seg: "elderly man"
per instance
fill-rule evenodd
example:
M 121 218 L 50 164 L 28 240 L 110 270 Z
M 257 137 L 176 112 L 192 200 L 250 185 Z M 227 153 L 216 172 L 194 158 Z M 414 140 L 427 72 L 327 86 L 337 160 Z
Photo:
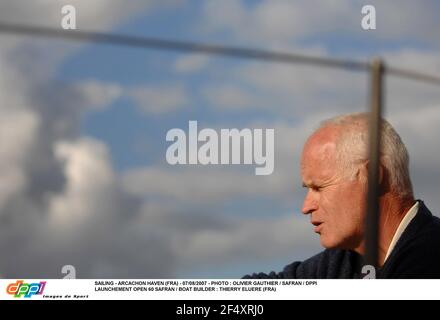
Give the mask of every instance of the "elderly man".
M 367 152 L 368 136 L 368 115 L 364 113 L 344 115 L 324 121 L 321 125 L 308 139 L 304 147 L 301 160 L 301 173 L 304 187 L 308 189 L 302 209 L 303 213 L 309 215 L 315 231 L 320 237 L 321 245 L 327 249 L 303 262 L 294 262 L 286 266 L 282 272 L 266 274 L 262 273 L 245 276 L 244 278 L 362 278 L 363 256 L 365 252 L 365 222 L 368 162 Z M 440 219 L 432 215 L 421 200 L 415 201 L 409 174 L 409 158 L 406 148 L 398 134 L 387 121 L 382 120 L 382 141 L 380 163 L 380 203 L 378 251 L 379 255 L 377 278 L 440 278 Z

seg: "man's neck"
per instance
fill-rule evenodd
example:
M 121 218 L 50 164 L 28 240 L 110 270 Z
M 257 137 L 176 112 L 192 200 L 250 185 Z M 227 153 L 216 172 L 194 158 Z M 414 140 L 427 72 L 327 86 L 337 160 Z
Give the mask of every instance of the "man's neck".
M 393 238 L 402 220 L 413 205 L 414 205 L 415 201 L 412 197 L 407 199 L 403 199 L 393 196 L 390 194 L 385 194 L 380 199 L 380 219 L 379 223 L 380 227 L 378 231 L 379 232 L 378 247 L 378 264 L 380 267 L 384 264 L 387 253 Z M 362 255 L 365 255 L 365 238 L 354 251 Z
M 386 194 L 380 200 L 380 219 L 379 226 L 380 224 L 378 244 L 378 265 L 381 266 L 384 264 L 387 253 L 393 238 L 400 224 L 410 208 L 414 205 L 415 201 L 412 197 L 407 199 L 401 199 L 390 194 Z

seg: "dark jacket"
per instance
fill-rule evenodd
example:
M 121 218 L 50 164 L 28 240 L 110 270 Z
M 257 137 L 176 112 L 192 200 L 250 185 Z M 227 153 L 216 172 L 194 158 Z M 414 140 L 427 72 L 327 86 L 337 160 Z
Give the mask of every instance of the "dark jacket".
M 419 200 L 419 209 L 416 215 L 404 231 L 390 255 L 383 266 L 376 273 L 376 278 L 440 278 L 440 219 L 432 215 L 423 202 Z M 322 252 L 302 262 L 294 262 L 286 266 L 282 272 L 261 273 L 243 276 L 243 278 L 282 278 L 305 279 L 351 279 L 362 278 L 364 275 L 360 272 L 363 265 L 362 257 L 353 251 L 336 249 L 327 249 Z

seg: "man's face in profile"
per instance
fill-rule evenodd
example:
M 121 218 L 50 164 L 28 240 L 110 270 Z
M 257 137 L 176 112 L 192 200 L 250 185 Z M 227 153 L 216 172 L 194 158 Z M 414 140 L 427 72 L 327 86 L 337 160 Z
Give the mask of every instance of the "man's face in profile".
M 314 230 L 320 235 L 321 245 L 326 248 L 357 249 L 363 247 L 363 241 L 366 191 L 366 166 L 361 164 L 351 176 L 336 161 L 336 142 L 340 128 L 326 127 L 320 129 L 311 136 L 305 144 L 301 160 L 301 173 L 304 186 L 309 188 L 301 211 L 305 214 L 310 214 L 311 222 L 314 226 Z

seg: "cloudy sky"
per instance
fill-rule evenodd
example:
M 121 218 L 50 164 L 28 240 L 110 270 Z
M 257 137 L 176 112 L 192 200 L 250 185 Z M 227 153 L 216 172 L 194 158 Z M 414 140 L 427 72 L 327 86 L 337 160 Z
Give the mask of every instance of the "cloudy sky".
M 300 151 L 308 134 L 325 118 L 347 112 L 366 111 L 368 104 L 368 78 L 366 74 L 238 59 L 80 43 L 0 34 L 0 276 L 10 278 L 61 278 L 62 265 L 75 265 L 78 278 L 236 278 L 251 272 L 279 270 L 289 262 L 306 258 L 320 251 L 319 241 L 306 217 L 300 213 L 304 193 L 298 171 Z M 278 0 L 270 1 L 218 0 L 193 1 L 187 0 L 0 0 L 0 21 L 60 28 L 62 5 L 70 3 L 77 8 L 77 29 L 99 31 L 304 53 L 313 55 L 364 60 L 380 55 L 391 65 L 440 74 L 439 2 L 433 0 L 371 1 Z M 386 116 L 400 133 L 410 152 L 412 176 L 417 197 L 423 199 L 435 214 L 440 212 L 437 183 L 440 179 L 438 137 L 440 133 L 440 91 L 438 87 L 387 77 Z M 170 143 L 165 140 L 166 132 L 173 127 L 187 130 L 189 120 L 197 120 L 200 128 L 275 128 L 275 170 L 271 176 L 255 176 L 254 167 L 241 165 L 171 166 L 165 162 L 165 152 Z M 361 27 L 361 9 L 364 4 L 374 4 L 377 11 L 377 31 L 364 31 Z

